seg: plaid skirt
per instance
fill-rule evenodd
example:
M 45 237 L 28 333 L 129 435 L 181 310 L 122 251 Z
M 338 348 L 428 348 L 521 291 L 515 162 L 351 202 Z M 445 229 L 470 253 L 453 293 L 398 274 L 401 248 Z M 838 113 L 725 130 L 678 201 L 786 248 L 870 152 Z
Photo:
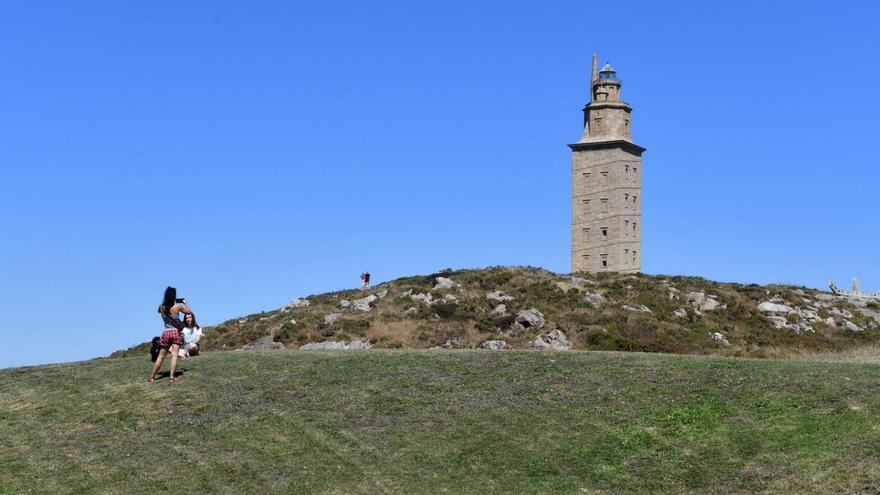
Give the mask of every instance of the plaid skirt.
M 159 347 L 163 349 L 169 349 L 173 344 L 182 345 L 183 343 L 183 338 L 181 333 L 178 329 L 174 328 L 166 328 L 162 334 L 159 341 Z

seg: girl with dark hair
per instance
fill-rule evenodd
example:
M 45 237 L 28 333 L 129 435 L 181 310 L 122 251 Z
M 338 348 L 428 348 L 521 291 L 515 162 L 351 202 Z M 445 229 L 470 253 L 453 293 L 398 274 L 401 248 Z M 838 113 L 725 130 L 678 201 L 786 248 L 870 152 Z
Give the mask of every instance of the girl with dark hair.
M 184 327 L 182 332 L 184 343 L 180 351 L 181 357 L 197 356 L 200 352 L 200 345 L 203 335 L 202 329 L 198 324 L 194 315 L 195 314 L 187 314 L 184 318 Z
M 175 373 L 180 346 L 184 343 L 181 331 L 184 327 L 184 323 L 180 319 L 179 314 L 193 315 L 185 299 L 176 299 L 176 288 L 168 286 L 165 291 L 162 303 L 158 309 L 165 327 L 159 341 L 160 351 L 147 381 L 152 383 L 167 353 L 171 352 L 171 360 L 169 381 L 174 383 L 177 379 Z

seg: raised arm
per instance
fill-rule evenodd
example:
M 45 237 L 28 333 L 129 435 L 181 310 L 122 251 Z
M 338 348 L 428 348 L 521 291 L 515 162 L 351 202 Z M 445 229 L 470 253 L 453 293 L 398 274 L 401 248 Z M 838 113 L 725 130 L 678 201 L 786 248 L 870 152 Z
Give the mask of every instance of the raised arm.
M 177 303 L 171 308 L 169 312 L 173 315 L 175 315 L 181 312 L 186 315 L 190 315 L 193 313 L 185 299 L 182 303 Z

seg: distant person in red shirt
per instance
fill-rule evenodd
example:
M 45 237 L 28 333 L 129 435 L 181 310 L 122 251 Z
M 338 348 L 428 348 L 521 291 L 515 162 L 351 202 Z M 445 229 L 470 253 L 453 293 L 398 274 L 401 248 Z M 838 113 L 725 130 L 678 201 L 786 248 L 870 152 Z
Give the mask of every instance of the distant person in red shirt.
M 370 281 L 370 273 L 368 272 L 363 272 L 361 275 L 362 284 L 362 288 L 365 289 L 369 287 Z

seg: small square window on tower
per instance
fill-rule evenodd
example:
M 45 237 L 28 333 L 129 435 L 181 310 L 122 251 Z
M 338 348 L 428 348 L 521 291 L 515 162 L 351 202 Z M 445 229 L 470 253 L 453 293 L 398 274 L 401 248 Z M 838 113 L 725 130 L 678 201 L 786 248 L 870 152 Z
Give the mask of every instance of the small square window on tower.
M 583 211 L 586 215 L 591 213 L 591 203 L 589 199 L 585 199 L 582 203 Z
M 608 171 L 602 171 L 601 174 L 602 185 L 606 187 L 609 183 L 609 175 Z
M 624 205 L 624 209 L 629 209 L 629 202 L 630 196 L 627 192 L 623 195 L 625 196 Z
M 583 255 L 582 256 L 583 267 L 589 267 L 590 265 L 590 255 L 585 255 L 587 254 Z
M 591 173 L 589 172 L 584 172 L 583 175 L 583 182 L 584 186 L 589 187 L 591 184 Z
M 607 241 L 608 239 L 608 227 L 602 227 L 601 230 L 602 239 L 603 241 Z
M 607 268 L 608 266 L 608 255 L 606 254 L 601 254 L 600 257 L 601 261 L 601 265 L 603 268 Z
M 634 249 L 632 252 L 632 262 L 633 264 L 637 264 L 637 253 Z
M 636 209 L 637 209 L 637 196 L 635 195 L 632 196 L 632 200 L 633 208 Z
M 591 238 L 591 232 L 590 228 L 583 228 L 582 231 L 582 237 L 585 243 L 586 242 L 590 242 Z
M 609 213 L 608 198 L 602 198 L 600 199 L 601 205 L 601 212 L 604 213 Z
M 624 236 L 628 236 L 629 234 L 629 226 L 630 222 L 628 220 L 624 220 Z

